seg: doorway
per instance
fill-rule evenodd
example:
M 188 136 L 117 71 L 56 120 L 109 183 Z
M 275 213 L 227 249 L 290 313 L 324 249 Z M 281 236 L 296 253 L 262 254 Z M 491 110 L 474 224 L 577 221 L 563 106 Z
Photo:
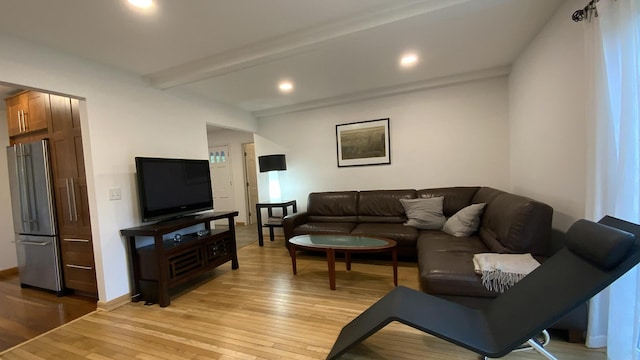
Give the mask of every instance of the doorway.
M 235 209 L 235 204 L 233 186 L 232 157 L 229 149 L 229 145 L 214 146 L 209 148 L 209 159 L 212 182 L 212 188 L 214 200 L 214 211 L 231 211 Z
M 247 220 L 248 224 L 252 224 L 256 223 L 256 216 L 255 211 L 258 200 L 258 190 L 257 179 L 256 164 L 255 147 L 254 143 L 246 143 L 242 144 L 244 164 L 245 184 L 247 204 Z

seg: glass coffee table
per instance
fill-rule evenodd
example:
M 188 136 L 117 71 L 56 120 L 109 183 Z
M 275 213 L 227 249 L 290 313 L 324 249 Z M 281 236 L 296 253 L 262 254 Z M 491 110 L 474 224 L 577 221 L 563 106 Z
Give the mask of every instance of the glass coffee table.
M 351 271 L 351 253 L 391 252 L 394 280 L 394 285 L 397 286 L 397 252 L 396 243 L 394 240 L 364 236 L 358 236 L 335 234 L 324 234 L 320 235 L 301 235 L 292 237 L 289 241 L 289 250 L 292 261 L 293 275 L 297 274 L 296 253 L 296 249 L 301 249 L 315 251 L 324 251 L 327 255 L 330 289 L 335 291 L 335 252 L 341 252 L 345 254 L 346 271 Z

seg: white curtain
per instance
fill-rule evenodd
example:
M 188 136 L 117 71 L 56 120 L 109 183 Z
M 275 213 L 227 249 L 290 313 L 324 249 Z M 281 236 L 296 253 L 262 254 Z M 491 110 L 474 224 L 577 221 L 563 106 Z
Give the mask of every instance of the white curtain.
M 589 68 L 589 112 L 590 117 L 588 206 L 587 215 L 596 221 L 606 214 L 640 224 L 640 0 L 602 0 L 597 3 L 598 17 L 585 21 L 587 57 Z M 587 333 L 587 346 L 594 347 L 606 346 L 608 359 L 615 360 L 640 360 L 639 340 L 640 320 L 640 272 L 637 266 L 591 301 L 589 313 L 589 327 Z

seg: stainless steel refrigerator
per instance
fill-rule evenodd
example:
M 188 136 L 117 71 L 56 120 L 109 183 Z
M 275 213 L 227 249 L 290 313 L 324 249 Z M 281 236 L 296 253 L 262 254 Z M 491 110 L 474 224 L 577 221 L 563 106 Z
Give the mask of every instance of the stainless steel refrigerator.
M 16 144 L 7 148 L 15 240 L 19 273 L 21 285 L 27 285 L 55 291 L 61 296 L 63 291 L 61 265 L 55 214 L 55 210 L 48 146 L 47 140 L 23 144 Z

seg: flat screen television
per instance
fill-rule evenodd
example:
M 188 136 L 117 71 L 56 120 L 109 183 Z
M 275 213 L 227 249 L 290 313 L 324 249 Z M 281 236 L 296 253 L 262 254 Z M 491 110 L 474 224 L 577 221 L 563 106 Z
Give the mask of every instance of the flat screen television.
M 143 222 L 160 220 L 192 214 L 201 211 L 213 209 L 213 197 L 209 164 L 208 160 L 172 159 L 166 158 L 135 157 L 139 203 Z

